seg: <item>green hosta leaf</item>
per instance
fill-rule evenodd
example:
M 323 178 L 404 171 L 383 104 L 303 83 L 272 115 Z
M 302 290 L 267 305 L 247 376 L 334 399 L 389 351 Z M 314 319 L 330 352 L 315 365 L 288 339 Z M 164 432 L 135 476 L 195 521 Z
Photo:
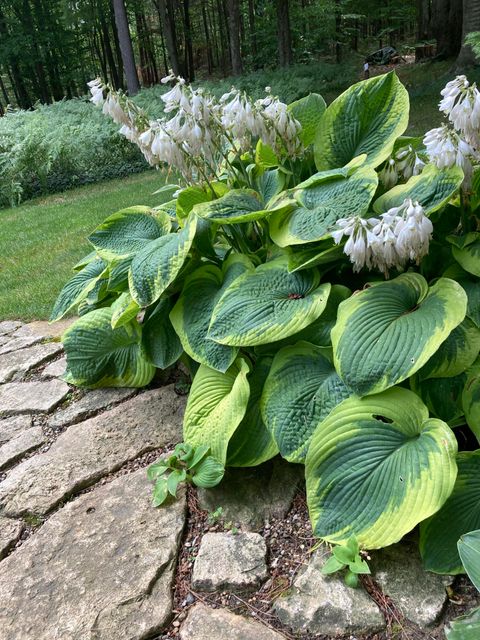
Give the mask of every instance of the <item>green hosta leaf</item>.
M 457 471 L 455 459 L 457 444 L 454 434 L 443 421 L 428 418 L 428 410 L 415 393 L 402 388 L 393 388 L 378 394 L 363 398 L 351 397 L 335 408 L 319 426 L 312 437 L 306 460 L 307 500 L 314 534 L 330 542 L 343 543 L 354 533 L 361 547 L 371 549 L 387 546 L 399 540 L 420 522 L 437 511 L 444 503 L 452 491 Z
M 253 266 L 246 256 L 232 255 L 225 262 L 222 269 L 212 265 L 206 265 L 199 268 L 187 278 L 181 295 L 171 313 L 170 318 L 186 352 L 196 361 L 217 370 L 224 372 L 228 369 L 235 359 L 238 349 L 226 345 L 222 345 L 207 339 L 208 331 L 213 311 L 218 301 L 227 287 L 238 277 L 247 271 L 253 271 Z
M 343 569 L 346 565 L 338 560 L 334 555 L 331 555 L 324 564 L 322 568 L 322 573 L 326 575 L 332 574 L 338 571 Z
M 463 535 L 473 530 L 480 528 L 480 450 L 472 452 L 460 452 L 457 457 L 458 473 L 454 488 L 448 499 L 439 511 L 420 526 L 420 550 L 426 570 L 444 574 L 456 574 L 464 572 L 457 546 L 458 539 Z
M 336 322 L 339 304 L 352 295 L 350 289 L 342 285 L 332 285 L 330 294 L 324 311 L 318 319 L 294 336 L 298 340 L 303 340 L 314 344 L 314 345 L 326 347 L 331 346 L 331 331 Z
M 141 342 L 141 328 L 137 322 L 133 321 L 116 329 L 111 328 L 112 308 L 103 308 L 91 312 L 77 320 L 64 334 L 63 342 L 67 358 L 67 372 L 68 382 L 77 386 L 94 387 L 110 386 L 115 387 L 141 387 L 147 385 L 153 377 L 155 369 L 146 359 Z
M 461 266 L 464 270 L 480 278 L 480 233 L 472 232 L 460 237 L 448 236 L 447 240 L 452 244 L 452 254 L 455 259 Z
M 142 329 L 142 342 L 147 360 L 160 369 L 166 369 L 177 361 L 183 353 L 183 349 L 180 341 L 171 323 L 169 315 L 173 306 L 170 298 L 160 300 L 152 311 L 146 315 Z
M 280 203 L 277 207 L 267 210 L 260 195 L 255 191 L 248 189 L 236 189 L 230 191 L 224 196 L 210 202 L 197 205 L 194 207 L 193 212 L 200 217 L 217 223 L 228 224 L 244 223 L 262 219 L 270 215 L 274 212 L 282 211 L 286 209 L 290 209 L 293 205 L 290 203 L 284 204 Z
M 308 146 L 314 142 L 316 130 L 326 107 L 325 101 L 321 95 L 314 93 L 310 94 L 288 105 L 288 109 L 296 120 L 300 123 L 302 128 L 299 137 L 304 147 Z
M 256 146 L 255 155 L 255 163 L 259 166 L 263 168 L 268 168 L 275 167 L 279 166 L 280 162 L 277 156 L 271 147 L 265 144 L 259 139 Z
M 346 300 L 339 306 L 337 323 L 331 332 L 335 366 L 344 382 L 360 396 L 375 393 L 401 382 L 420 369 L 437 350 L 450 333 L 465 317 L 467 298 L 461 286 L 453 280 L 441 277 L 430 289 L 423 277 L 415 273 L 406 273 L 390 281 L 375 284 Z
M 111 261 L 109 265 L 109 271 L 107 287 L 109 291 L 120 292 L 124 292 L 128 290 L 128 275 L 132 260 L 132 257 L 124 259 Z
M 181 470 L 175 469 L 168 475 L 167 482 L 167 487 L 168 491 L 171 496 L 176 497 L 177 493 L 178 485 L 186 479 L 186 470 L 184 469 Z
M 294 272 L 336 262 L 341 260 L 345 260 L 346 256 L 342 245 L 335 245 L 332 240 L 327 240 L 322 243 L 317 243 L 316 248 L 308 248 L 296 251 L 292 250 L 289 254 L 288 268 L 290 272 Z M 323 243 L 327 248 L 323 249 L 320 247 Z
M 193 483 L 198 487 L 207 488 L 211 488 L 219 484 L 221 481 L 225 472 L 225 467 L 212 456 L 208 456 L 202 460 L 195 469 L 195 472 L 192 478 Z
M 465 318 L 461 324 L 454 328 L 446 340 L 440 346 L 434 354 L 420 370 L 418 374 L 421 379 L 457 376 L 464 371 L 474 362 L 478 355 L 480 348 L 480 330 L 469 318 Z
M 329 414 L 332 409 L 349 396 L 350 392 L 337 374 L 329 357 L 329 350 L 304 342 L 281 349 L 274 358 L 270 373 L 265 384 L 262 399 L 262 412 L 264 421 L 275 440 L 282 456 L 291 462 L 304 462 L 310 440 L 318 424 Z
M 325 112 L 317 129 L 314 148 L 316 166 L 320 170 L 343 166 L 356 156 L 366 153 L 368 164 L 373 167 L 380 165 L 391 153 L 395 140 L 404 132 L 408 125 L 409 103 L 408 93 L 398 79 L 396 75 L 392 72 L 353 85 L 331 103 Z
M 286 180 L 286 173 L 277 169 L 265 171 L 255 179 L 255 186 L 264 203 L 268 203 L 271 199 L 281 193 L 285 186 Z
M 219 182 L 210 183 L 215 193 L 215 198 L 210 188 L 194 185 L 181 190 L 177 198 L 176 205 L 176 212 L 179 219 L 186 219 L 195 205 L 206 202 L 210 202 L 216 198 L 225 195 L 229 189 L 227 185 Z
M 303 244 L 320 240 L 333 229 L 337 220 L 354 215 L 365 215 L 378 185 L 378 178 L 376 172 L 371 168 L 367 166 L 358 169 L 350 175 L 344 178 L 330 179 L 312 187 L 296 191 L 295 197 L 300 206 L 293 210 L 278 211 L 269 219 L 270 236 L 277 245 L 283 247 L 291 245 Z
M 244 418 L 230 440 L 228 447 L 227 462 L 228 466 L 237 467 L 243 467 L 256 466 L 268 460 L 278 454 L 278 448 L 270 432 L 264 424 L 260 407 L 260 403 L 265 381 L 270 370 L 271 358 L 258 358 L 253 369 L 248 376 L 248 380 L 250 387 L 250 398 Z
M 107 260 L 116 260 L 133 256 L 150 242 L 170 232 L 171 222 L 165 217 L 158 219 L 152 215 L 152 209 L 142 206 L 135 206 L 120 211 L 108 217 L 88 238 L 100 256 Z
M 466 292 L 468 299 L 467 310 L 466 315 L 474 322 L 476 326 L 480 328 L 480 281 L 475 281 L 463 279 L 457 279 Z
M 464 616 L 462 616 L 451 622 L 450 625 L 445 628 L 445 632 L 447 640 L 477 640 L 480 636 L 480 607 L 479 609 L 475 609 Z
M 128 323 L 136 317 L 140 310 L 139 306 L 132 298 L 129 292 L 126 292 L 121 294 L 119 298 L 111 305 L 112 311 L 111 326 L 114 329 Z
M 457 166 L 445 169 L 439 169 L 434 165 L 427 165 L 420 175 L 411 177 L 406 184 L 398 185 L 379 197 L 372 206 L 375 212 L 381 214 L 393 207 L 398 207 L 408 198 L 419 202 L 427 214 L 433 213 L 444 206 L 458 190 L 464 178 L 463 171 Z
M 245 415 L 248 403 L 250 391 L 247 375 L 250 367 L 243 358 L 239 357 L 225 373 L 218 372 L 204 365 L 200 366 L 193 381 L 188 399 L 184 420 L 184 441 L 196 447 L 206 444 L 210 447 L 211 453 L 216 460 L 224 465 L 226 461 L 228 444 L 230 439 Z
M 165 465 L 165 461 L 162 459 L 151 465 L 147 469 L 147 478 L 150 482 L 156 480 L 159 476 L 163 475 L 167 470 L 168 472 L 169 467 Z
M 480 444 L 480 362 L 478 359 L 466 372 L 466 378 L 462 396 L 462 404 L 466 420 L 468 425 Z
M 458 551 L 464 567 L 470 579 L 478 591 L 480 591 L 480 530 L 476 530 L 463 534 L 457 543 Z
M 153 491 L 153 506 L 157 507 L 164 503 L 168 496 L 168 492 L 167 479 L 162 477 L 156 481 Z
M 434 416 L 439 418 L 450 424 L 458 418 L 463 415 L 464 411 L 462 407 L 462 394 L 467 378 L 466 374 L 462 373 L 457 376 L 446 378 L 431 378 L 420 382 L 418 374 L 413 376 L 410 380 L 411 388 L 420 396 Z
M 325 308 L 331 286 L 328 282 L 320 286 L 318 273 L 314 271 L 304 271 L 292 274 L 288 272 L 286 256 L 259 266 L 254 272 L 245 274 L 233 282 L 222 295 L 214 310 L 208 337 L 219 343 L 234 346 L 254 346 L 282 339 L 296 333 L 318 318 Z
M 83 269 L 86 265 L 92 262 L 99 257 L 96 251 L 94 250 L 85 256 L 74 265 L 73 270 L 74 271 L 79 271 Z
M 87 264 L 82 270 L 77 272 L 65 285 L 59 295 L 56 301 L 50 317 L 50 321 L 55 321 L 60 319 L 81 302 L 87 298 L 100 280 L 106 277 L 106 263 L 101 259 L 95 259 Z
M 163 236 L 151 242 L 139 252 L 135 256 L 130 267 L 129 278 L 130 291 L 133 298 L 140 306 L 147 306 L 158 300 L 162 294 L 175 279 L 187 258 L 196 230 L 196 218 L 192 217 L 181 231 Z

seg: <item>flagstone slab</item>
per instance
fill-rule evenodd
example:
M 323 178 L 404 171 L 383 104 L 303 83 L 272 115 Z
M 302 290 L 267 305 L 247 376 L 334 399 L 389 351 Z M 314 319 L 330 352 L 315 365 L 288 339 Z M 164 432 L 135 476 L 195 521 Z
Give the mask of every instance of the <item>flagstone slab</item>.
M 0 447 L 0 471 L 10 465 L 29 452 L 36 449 L 46 441 L 46 438 L 41 427 L 36 426 L 22 432 Z
M 171 591 L 179 543 L 185 520 L 185 499 L 183 495 L 166 508 L 156 509 L 151 506 L 151 484 L 147 482 L 145 468 L 134 473 L 122 476 L 67 504 L 50 518 L 20 547 L 0 564 L 0 640 L 141 640 L 155 636 L 170 619 L 172 606 Z
M 24 525 L 19 521 L 6 518 L 0 517 L 0 558 L 1 560 L 16 541 L 17 541 L 21 534 Z
M 107 407 L 118 403 L 127 399 L 139 391 L 134 388 L 103 388 L 89 391 L 81 398 L 77 401 L 58 411 L 50 417 L 48 423 L 49 427 L 56 428 L 78 422 Z
M 49 381 L 15 382 L 0 385 L 0 416 L 8 416 L 25 413 L 47 413 L 51 411 L 60 403 L 65 399 L 70 390 L 66 383 L 57 379 L 53 379 Z
M 8 418 L 0 419 L 0 447 L 7 442 L 32 426 L 32 415 L 19 415 Z
M 0 323 L 0 336 L 4 336 L 3 335 L 12 333 L 22 326 L 22 323 L 19 321 L 3 321 L 1 322 Z
M 47 452 L 33 456 L 17 465 L 0 485 L 0 511 L 5 515 L 15 516 L 27 513 L 46 514 L 68 496 L 94 483 L 104 476 L 118 469 L 126 462 L 154 449 L 176 443 L 182 439 L 182 427 L 185 398 L 177 396 L 171 386 L 145 392 L 106 412 L 70 427 L 58 437 Z
M 62 357 L 46 366 L 40 374 L 42 378 L 59 377 L 65 373 L 66 369 L 66 358 Z
M 18 337 L 12 337 L 7 341 L 0 346 L 0 356 L 17 350 L 26 348 L 34 345 L 41 342 L 44 338 L 42 336 L 30 335 L 32 336 Z
M 225 609 L 214 609 L 203 604 L 197 604 L 190 609 L 187 617 L 180 630 L 180 640 L 283 640 L 285 636 L 270 629 L 262 624 L 231 612 Z
M 31 369 L 49 360 L 62 351 L 62 346 L 58 343 L 47 343 L 36 345 L 10 352 L 1 356 L 0 361 L 0 383 L 4 383 L 9 381 L 15 376 L 26 373 Z

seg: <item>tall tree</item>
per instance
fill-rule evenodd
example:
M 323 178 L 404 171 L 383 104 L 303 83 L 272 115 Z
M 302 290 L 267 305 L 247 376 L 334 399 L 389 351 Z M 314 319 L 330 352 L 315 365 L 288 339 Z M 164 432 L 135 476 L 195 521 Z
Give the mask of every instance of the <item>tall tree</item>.
M 240 36 L 241 26 L 239 0 L 227 0 L 226 5 L 228 20 L 228 26 L 230 46 L 230 55 L 233 75 L 241 75 L 243 66 L 242 63 Z
M 463 18 L 462 41 L 462 46 L 457 61 L 457 69 L 459 70 L 469 66 L 472 66 L 478 62 L 471 47 L 465 43 L 465 39 L 468 34 L 474 32 L 480 32 L 480 4 L 479 0 L 463 0 Z
M 293 60 L 293 56 L 291 40 L 290 15 L 289 8 L 289 0 L 277 0 L 277 17 L 278 39 L 278 48 L 279 64 L 282 66 L 287 66 L 291 64 Z
M 186 78 L 190 81 L 194 81 L 195 77 L 194 67 L 193 46 L 190 13 L 190 0 L 183 0 L 184 35 L 185 45 L 185 72 Z
M 433 0 L 432 5 L 432 19 L 431 23 L 432 33 L 437 41 L 437 56 L 443 58 L 453 57 L 457 55 L 461 46 L 462 22 L 462 0 Z
M 154 0 L 156 6 L 162 23 L 163 31 L 165 37 L 165 41 L 171 68 L 176 76 L 181 75 L 181 68 L 179 58 L 175 24 L 175 20 L 174 7 L 171 0 Z
M 136 69 L 132 43 L 129 28 L 125 4 L 123 0 L 113 0 L 113 4 L 118 35 L 127 84 L 127 88 L 130 95 L 134 95 L 139 92 L 140 87 Z

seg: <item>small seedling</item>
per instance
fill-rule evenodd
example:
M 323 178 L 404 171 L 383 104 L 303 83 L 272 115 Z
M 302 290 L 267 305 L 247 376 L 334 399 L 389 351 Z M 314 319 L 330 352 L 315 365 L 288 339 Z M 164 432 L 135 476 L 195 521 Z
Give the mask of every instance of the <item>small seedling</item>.
M 348 587 L 356 588 L 359 583 L 358 574 L 370 574 L 370 570 L 368 564 L 362 557 L 356 537 L 353 534 L 349 539 L 346 544 L 333 547 L 332 554 L 328 559 L 322 568 L 322 574 L 332 574 L 346 569 L 344 580 Z
M 148 468 L 147 473 L 148 480 L 155 482 L 153 493 L 153 505 L 158 506 L 164 503 L 169 495 L 176 497 L 179 484 L 183 482 L 192 483 L 199 487 L 208 488 L 215 486 L 220 482 L 224 474 L 224 467 L 213 456 L 209 455 L 210 448 L 205 445 L 194 447 L 187 443 L 179 443 L 172 454 L 160 459 Z
M 207 520 L 209 525 L 214 525 L 218 523 L 222 518 L 224 514 L 223 513 L 223 508 L 220 506 L 213 511 L 208 513 Z

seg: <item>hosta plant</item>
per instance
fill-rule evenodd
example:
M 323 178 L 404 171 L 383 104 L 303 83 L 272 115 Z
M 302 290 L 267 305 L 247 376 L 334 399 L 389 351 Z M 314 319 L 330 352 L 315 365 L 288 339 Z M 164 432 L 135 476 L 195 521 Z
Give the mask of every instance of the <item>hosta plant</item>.
M 191 370 L 192 382 L 184 419 L 184 443 L 181 449 L 152 468 L 149 476 L 156 481 L 155 500 L 158 504 L 185 479 L 204 487 L 220 481 L 224 467 L 253 467 L 279 454 L 289 461 L 304 464 L 308 503 L 314 535 L 332 544 L 344 545 L 355 539 L 362 550 L 389 546 L 420 524 L 420 546 L 427 570 L 457 574 L 464 569 L 455 543 L 462 534 L 480 527 L 480 298 L 480 170 L 480 98 L 476 87 L 460 76 L 446 86 L 440 106 L 448 120 L 421 140 L 403 136 L 408 123 L 408 94 L 393 72 L 352 86 L 327 107 L 321 96 L 313 94 L 287 106 L 270 93 L 255 102 L 235 89 L 218 100 L 172 76 L 173 88 L 163 96 L 165 117 L 154 121 L 122 95 L 98 81 L 91 82 L 92 100 L 121 125 L 121 133 L 138 145 L 151 164 L 172 169 L 172 184 L 159 188 L 157 208 L 133 207 L 110 216 L 88 237 L 93 249 L 78 265 L 59 297 L 51 317 L 55 321 L 74 309 L 81 317 L 64 333 L 68 382 L 85 387 L 149 385 L 158 371 L 181 361 Z

